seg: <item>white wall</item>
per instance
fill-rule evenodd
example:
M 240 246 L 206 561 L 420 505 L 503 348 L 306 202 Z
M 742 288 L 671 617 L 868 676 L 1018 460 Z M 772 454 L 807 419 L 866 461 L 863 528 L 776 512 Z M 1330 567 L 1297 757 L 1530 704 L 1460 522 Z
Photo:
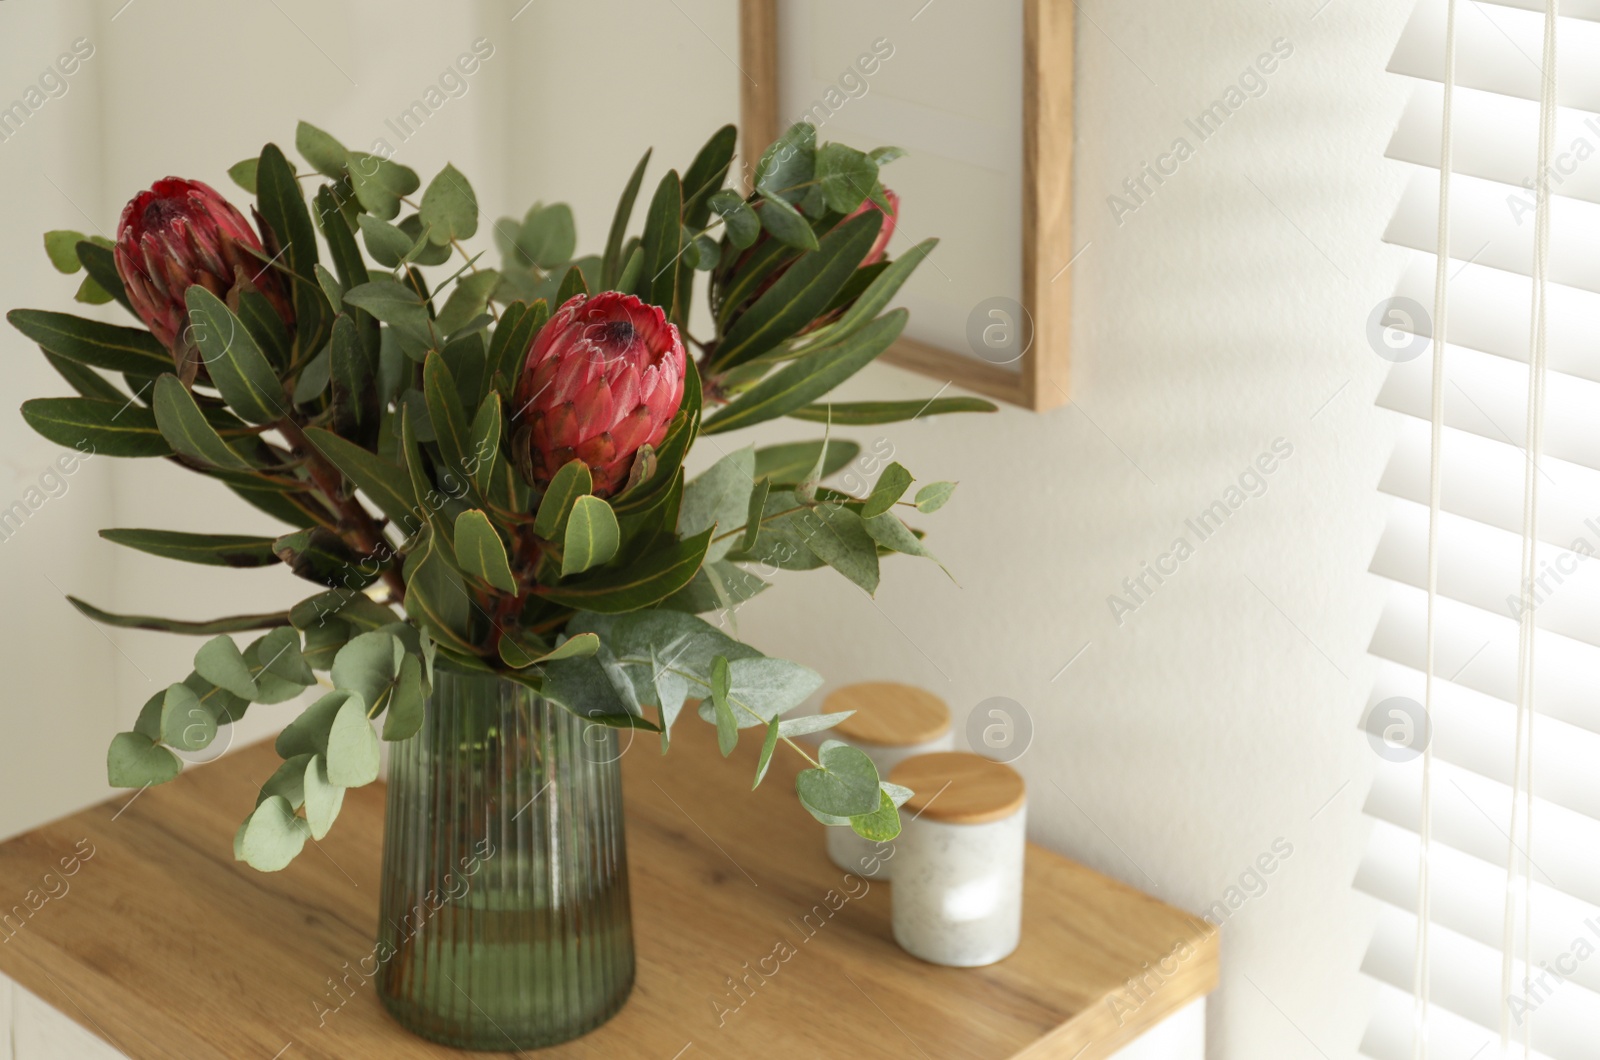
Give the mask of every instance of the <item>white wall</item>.
M 961 721 L 978 701 L 1002 695 L 1023 703 L 1038 731 L 1018 765 L 1030 782 L 1032 837 L 1195 912 L 1210 906 L 1281 836 L 1294 850 L 1224 929 L 1224 986 L 1211 1006 L 1211 1056 L 1260 1058 L 1352 1055 L 1366 1002 L 1356 968 L 1368 933 L 1367 908 L 1349 892 L 1361 837 L 1366 752 L 1354 729 L 1370 676 L 1363 648 L 1377 613 L 1377 588 L 1363 573 L 1382 518 L 1374 488 L 1391 432 L 1371 403 L 1383 370 L 1362 336 L 1366 313 L 1389 292 L 1400 261 L 1377 243 L 1400 184 L 1379 155 L 1401 105 L 1400 86 L 1382 71 L 1408 5 L 1362 0 L 1276 4 L 1082 1 L 1079 5 L 1077 206 L 1078 246 L 1071 407 L 850 431 L 866 443 L 882 436 L 915 474 L 962 481 L 952 504 L 924 522 L 959 586 L 928 565 L 892 561 L 876 602 L 826 573 L 791 576 L 740 614 L 744 634 L 766 649 L 816 665 L 833 684 L 877 676 L 920 682 L 943 693 Z M 535 199 L 572 201 L 586 246 L 602 241 L 615 197 L 640 151 L 654 142 L 659 164 L 683 166 L 716 124 L 736 118 L 738 79 L 733 0 L 505 4 L 467 9 L 286 0 L 262 6 L 149 0 L 95 6 L 6 4 L 0 11 L 1 98 L 83 31 L 99 48 L 82 81 L 0 149 L 5 304 L 63 305 L 72 283 L 47 272 L 37 242 L 42 227 L 87 227 L 68 196 L 109 232 L 126 197 L 170 170 L 227 185 L 223 170 L 271 136 L 286 144 L 300 115 L 363 147 L 470 39 L 487 35 L 498 49 L 470 94 L 436 115 L 400 156 L 426 175 L 450 159 L 473 178 L 487 213 L 519 213 Z M 0 835 L 102 796 L 101 749 L 157 685 L 181 676 L 196 643 L 137 633 L 106 640 L 66 608 L 40 574 L 113 607 L 200 614 L 286 603 L 300 592 L 282 576 L 179 568 L 98 542 L 100 525 L 258 529 L 257 515 L 166 465 L 90 463 L 0 551 L 7 736 L 0 744 Z M 1295 51 L 1223 128 L 1119 226 L 1105 199 L 1186 131 L 1184 125 L 1281 36 Z M 1280 436 L 1294 449 L 1253 497 L 1120 627 L 1106 602 Z M 2 500 L 18 497 L 56 450 L 0 410 Z M 30 346 L 5 334 L 7 409 L 33 394 L 66 392 Z M 851 386 L 857 396 L 928 396 L 941 382 L 878 367 Z M 923 1 L 860 5 L 855 33 L 893 32 Z M 816 436 L 805 424 L 748 431 L 753 440 Z M 252 732 L 281 722 L 265 708 Z

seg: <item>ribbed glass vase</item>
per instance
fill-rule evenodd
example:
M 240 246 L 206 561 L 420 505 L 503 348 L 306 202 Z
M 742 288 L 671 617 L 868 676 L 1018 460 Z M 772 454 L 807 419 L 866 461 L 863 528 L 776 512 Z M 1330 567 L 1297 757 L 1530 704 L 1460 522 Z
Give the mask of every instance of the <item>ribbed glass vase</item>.
M 378 993 L 399 1023 L 424 1038 L 462 1048 L 503 1051 L 552 1045 L 585 1034 L 618 1012 L 631 990 L 635 971 L 617 731 L 586 722 L 513 682 L 438 670 L 421 732 L 394 747 L 390 765 L 378 950 Z

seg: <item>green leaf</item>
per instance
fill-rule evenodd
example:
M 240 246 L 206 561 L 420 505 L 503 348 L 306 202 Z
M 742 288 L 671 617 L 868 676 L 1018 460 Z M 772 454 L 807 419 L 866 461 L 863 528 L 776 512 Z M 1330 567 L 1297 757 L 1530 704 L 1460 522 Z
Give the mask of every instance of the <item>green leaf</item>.
M 305 820 L 295 814 L 287 801 L 280 795 L 273 795 L 262 802 L 248 818 L 236 839 L 236 859 L 243 861 L 258 871 L 267 872 L 278 871 L 286 867 L 302 850 L 310 830 Z
M 566 204 L 557 203 L 549 205 L 536 204 L 528 211 L 515 235 L 515 259 L 525 266 L 534 264 L 542 269 L 553 269 L 571 260 L 576 246 L 575 224 L 571 210 Z
M 379 709 L 398 673 L 404 649 L 400 641 L 388 631 L 376 630 L 360 634 L 349 641 L 336 654 L 330 675 L 333 684 L 337 689 L 354 691 L 361 698 L 361 714 Z
M 76 252 L 79 260 L 92 280 L 121 305 L 132 312 L 125 288 L 115 264 L 113 251 L 107 246 L 102 245 L 93 238 L 77 243 Z
M 620 533 L 616 517 L 611 508 L 603 499 L 590 495 L 576 497 L 568 519 L 563 538 L 562 576 L 580 573 L 608 562 L 615 556 L 620 542 Z
M 583 274 L 580 268 L 575 265 L 567 270 L 562 280 L 555 299 L 557 305 L 563 305 L 569 300 L 579 295 L 587 295 L 588 289 Z
M 257 807 L 267 799 L 276 796 L 282 797 L 289 805 L 292 810 L 298 810 L 305 802 L 305 776 L 313 756 L 309 754 L 298 754 L 283 762 L 268 780 L 261 785 L 256 802 Z
M 370 723 L 362 699 L 353 695 L 341 705 L 335 715 L 328 733 L 326 753 L 327 777 L 330 783 L 346 788 L 365 785 L 377 779 L 380 769 L 380 738 Z
M 447 473 L 458 481 L 466 478 L 471 443 L 468 425 L 454 378 L 440 353 L 430 351 L 425 359 L 424 370 L 424 392 L 429 416 Z M 453 493 L 463 492 L 446 483 Z
M 729 756 L 737 745 L 739 725 L 729 701 L 730 677 L 729 661 L 724 656 L 717 656 L 713 662 L 711 677 L 711 695 L 719 748 L 723 757 Z
M 666 173 L 658 185 L 647 214 L 641 247 L 644 255 L 637 290 L 639 297 L 662 308 L 670 318 L 674 315 L 677 278 L 677 263 L 681 246 L 682 231 L 680 221 L 682 206 L 682 190 L 677 170 Z
M 908 555 L 932 559 L 937 559 L 907 526 L 904 522 L 890 511 L 863 521 L 863 525 L 869 534 L 879 545 L 892 551 Z
M 358 694 L 350 690 L 336 689 L 318 698 L 280 732 L 275 742 L 275 749 L 281 758 L 288 759 L 301 754 L 324 753 L 327 749 L 329 733 L 339 711 L 348 703 L 355 703 L 365 720 L 365 711 Z
M 888 842 L 898 837 L 901 830 L 901 824 L 897 807 L 888 792 L 879 789 L 879 807 L 870 813 L 850 816 L 850 824 L 853 831 L 867 840 L 878 843 Z
M 759 757 L 755 779 L 752 785 L 752 790 L 758 788 L 768 771 L 772 757 L 781 733 L 779 717 L 774 716 L 768 724 Z
M 312 840 L 321 840 L 326 836 L 341 807 L 346 789 L 331 782 L 327 774 L 327 767 L 321 755 L 314 755 L 309 760 L 303 776 L 303 786 L 306 823 Z
M 41 398 L 25 401 L 21 408 L 23 419 L 40 435 L 60 445 L 100 455 L 123 457 L 171 456 L 173 450 L 159 430 L 154 412 L 148 408 L 122 401 L 87 398 Z
M 384 720 L 383 739 L 392 742 L 408 739 L 421 729 L 425 716 L 426 694 L 423 663 L 416 655 L 407 654 L 403 660 Z
M 289 616 L 284 612 L 245 615 L 202 621 L 178 620 L 139 615 L 125 615 L 106 612 L 68 594 L 67 600 L 82 614 L 94 621 L 119 628 L 133 628 L 185 634 L 210 636 L 216 634 L 273 628 L 286 622 Z
M 475 234 L 478 226 L 478 205 L 476 197 L 466 177 L 452 165 L 448 164 L 430 182 L 423 196 L 419 212 L 422 224 L 430 230 L 429 237 L 435 244 L 447 245 L 453 240 L 467 239 Z
M 756 451 L 755 478 L 770 480 L 773 489 L 792 488 L 808 475 L 816 465 L 825 443 L 828 450 L 823 465 L 822 477 L 826 478 L 851 463 L 860 453 L 859 444 L 842 438 L 795 443 L 787 443 L 763 448 Z
M 639 278 L 642 274 L 644 265 L 644 255 L 642 246 L 634 245 L 619 278 L 614 286 L 615 290 L 626 292 L 637 290 Z
M 79 242 L 86 241 L 88 237 L 79 232 L 68 230 L 53 230 L 45 233 L 43 239 L 45 250 L 52 264 L 59 273 L 71 275 L 83 268 L 77 254 L 76 247 Z
M 747 511 L 744 532 L 737 547 L 739 551 L 747 552 L 753 549 L 757 543 L 763 515 L 772 484 L 769 479 L 764 478 L 759 480 L 751 495 Z
M 283 702 L 296 697 L 307 687 L 316 683 L 315 675 L 302 652 L 299 632 L 291 627 L 281 627 L 271 631 L 250 644 L 242 654 L 252 671 L 260 691 L 254 700 L 264 704 Z
M 293 169 L 277 145 L 269 144 L 262 149 L 257 168 L 258 200 L 261 214 L 283 250 L 282 260 L 291 272 L 314 287 L 315 281 L 314 266 L 318 259 L 317 242 L 307 207 Z M 301 309 L 298 283 L 295 302 L 297 317 Z
M 443 546 L 430 531 L 424 546 L 407 555 L 405 574 L 407 589 L 404 605 L 407 614 L 443 646 L 466 655 L 475 655 L 477 650 L 471 638 L 471 604 L 461 575 L 440 551 Z
M 323 428 L 311 427 L 306 430 L 307 437 L 323 456 L 367 495 L 378 508 L 408 536 L 415 533 L 422 524 L 415 511 L 418 500 L 413 496 L 410 483 L 404 471 L 393 463 Z
M 807 528 L 811 531 L 804 541 L 814 554 L 871 595 L 875 594 L 879 581 L 879 566 L 876 543 L 867 531 L 860 516 L 844 506 L 825 505 L 810 511 L 815 523 Z
M 503 418 L 500 394 L 491 391 L 478 410 L 471 425 L 471 467 L 474 483 L 480 495 L 486 497 L 491 494 L 494 477 L 495 466 L 499 458 Z
M 226 443 L 201 411 L 190 392 L 175 375 L 167 374 L 156 378 L 153 409 L 161 434 L 177 453 L 207 467 L 246 471 L 252 470 L 252 464 Z
M 243 699 L 254 700 L 259 694 L 259 688 L 247 662 L 232 638 L 226 635 L 218 635 L 204 644 L 194 656 L 195 671 L 208 681 Z
M 818 239 L 810 224 L 796 209 L 781 198 L 770 197 L 762 200 L 756 212 L 763 227 L 780 243 L 804 251 L 815 251 L 819 249 Z
M 815 254 L 803 256 L 745 311 L 741 313 L 715 348 L 715 364 L 720 368 L 739 365 L 773 349 L 817 319 L 858 268 L 877 238 L 879 227 L 878 215 L 870 212 L 840 225 L 823 238 Z
M 500 274 L 494 269 L 483 269 L 459 278 L 437 319 L 437 328 L 448 335 L 458 332 L 486 311 L 491 296 L 500 278 Z
M 748 426 L 787 414 L 832 390 L 878 356 L 898 338 L 908 318 L 907 310 L 898 308 L 836 343 L 813 351 L 772 374 L 706 420 L 702 427 L 703 433 L 716 433 Z
M 385 220 L 391 220 L 399 213 L 401 197 L 410 195 L 420 188 L 420 179 L 415 172 L 406 167 L 372 154 L 352 150 L 348 155 L 347 169 L 355 195 L 362 207 Z
M 780 735 L 787 737 L 807 735 L 833 727 L 851 716 L 855 711 L 845 711 L 832 713 L 805 715 L 798 717 L 779 721 Z
M 901 498 L 914 480 L 910 472 L 897 461 L 890 463 L 880 476 L 860 513 L 862 519 L 869 520 L 890 510 Z
M 802 122 L 793 125 L 788 129 L 764 151 L 756 166 L 753 182 L 754 186 L 770 199 L 782 195 L 790 202 L 799 202 L 807 192 L 799 186 L 811 182 L 815 173 L 816 129 L 808 123 Z
M 252 195 L 257 194 L 257 180 L 258 158 L 249 158 L 236 163 L 227 170 L 229 177 L 240 187 Z
M 730 700 L 737 709 L 735 715 L 739 728 L 746 728 L 764 725 L 773 718 L 801 704 L 821 686 L 823 678 L 817 672 L 800 664 L 783 659 L 760 656 L 734 660 L 730 666 Z M 713 720 L 712 705 L 701 703 L 700 714 L 708 721 Z
M 862 204 L 878 180 L 878 163 L 864 153 L 840 143 L 830 143 L 817 150 L 815 162 L 815 179 L 819 182 L 825 202 L 831 210 L 848 215 Z M 881 226 L 882 217 L 869 211 L 869 216 L 877 217 Z
M 935 512 L 946 503 L 956 487 L 957 483 L 946 481 L 941 481 L 928 484 L 922 487 L 915 496 L 915 503 L 919 512 L 926 514 Z
M 704 560 L 712 531 L 708 530 L 648 556 L 626 569 L 609 572 L 583 583 L 538 589 L 539 595 L 557 605 L 607 614 L 617 614 L 648 607 L 672 595 L 690 582 Z
M 222 301 L 199 283 L 188 288 L 186 302 L 190 316 L 190 334 L 198 345 L 211 380 L 232 409 L 249 422 L 257 424 L 273 423 L 287 416 L 285 388 L 250 332 Z
M 876 319 L 879 312 L 885 307 L 916 268 L 938 244 L 938 239 L 929 239 L 920 243 L 883 268 L 866 288 L 850 305 L 838 321 L 818 330 L 807 337 L 810 342 L 817 345 L 832 343 L 855 332 L 869 321 Z M 947 399 L 953 401 L 971 401 L 977 399 Z
M 151 376 L 174 372 L 173 355 L 146 330 L 116 326 L 61 313 L 26 309 L 14 309 L 7 313 L 7 320 L 22 333 L 48 351 L 80 364 L 136 376 Z
M 731 245 L 738 249 L 745 249 L 754 244 L 761 230 L 761 222 L 757 214 L 740 194 L 730 189 L 725 189 L 710 196 L 709 206 L 723 221 L 725 233 Z
M 457 562 L 463 571 L 479 578 L 506 593 L 517 593 L 518 585 L 510 566 L 505 546 L 486 514 L 480 510 L 472 509 L 459 513 L 454 524 L 455 536 L 454 545 Z
M 177 750 L 193 751 L 203 749 L 211 743 L 217 733 L 217 717 L 188 686 L 180 683 L 169 686 L 165 693 L 161 712 L 160 727 L 162 742 Z
M 879 776 L 871 759 L 862 750 L 838 741 L 829 740 L 822 744 L 818 756 L 820 767 L 803 770 L 797 778 L 796 787 L 800 799 L 809 809 L 834 816 L 849 817 L 875 812 L 880 806 Z
M 710 214 L 709 199 L 723 187 L 730 169 L 736 147 L 738 132 L 736 125 L 726 124 L 713 133 L 683 175 L 683 223 L 691 229 L 697 230 L 705 226 Z
M 716 611 L 729 611 L 768 588 L 769 584 L 752 572 L 726 560 L 705 563 L 686 587 L 658 605 L 663 608 L 698 614 Z
M 325 671 L 330 669 L 337 652 L 354 633 L 355 629 L 350 623 L 337 618 L 329 618 L 305 630 L 305 641 L 304 660 L 311 669 Z
M 814 404 L 794 410 L 787 415 L 794 419 L 817 422 L 831 422 L 835 425 L 846 426 L 872 425 L 906 421 L 945 414 L 970 412 L 979 413 L 995 412 L 999 409 L 991 402 L 975 397 L 957 397 L 926 400 L 884 401 Z
M 296 132 L 296 149 L 318 172 L 336 180 L 344 176 L 348 151 L 338 140 L 326 132 L 304 121 L 299 121 Z
M 329 248 L 341 286 L 341 301 L 343 292 L 370 281 L 370 276 L 350 228 L 330 187 L 325 186 L 319 190 L 315 198 L 318 219 Z
M 113 295 L 100 286 L 93 277 L 86 276 L 75 293 L 74 300 L 82 304 L 97 305 L 107 304 L 112 301 Z
M 358 224 L 368 252 L 379 264 L 389 268 L 396 268 L 410 253 L 416 242 L 398 227 L 369 213 L 358 216 Z
M 109 746 L 107 758 L 108 784 L 120 788 L 140 788 L 163 783 L 177 776 L 182 768 L 181 760 L 167 748 L 159 746 L 149 737 L 137 732 L 124 732 L 116 735 Z
M 534 665 L 585 657 L 595 654 L 600 646 L 600 640 L 595 633 L 582 633 L 568 639 L 554 649 L 535 653 L 526 633 L 521 629 L 507 631 L 507 635 L 501 638 L 499 650 L 502 661 L 516 669 L 521 669 Z
M 570 514 L 578 498 L 592 493 L 592 477 L 589 468 L 583 461 L 575 459 L 562 466 L 553 477 L 542 499 L 534 520 L 534 531 L 542 539 L 554 541 L 563 535 Z
M 653 149 L 647 149 L 633 171 L 615 210 L 604 253 L 602 271 L 602 285 L 607 289 L 614 289 L 623 268 L 622 254 L 628 226 L 639 190 Z
M 685 485 L 677 526 L 679 535 L 685 537 L 717 527 L 726 533 L 744 524 L 754 485 L 755 452 L 752 446 L 728 454 L 710 468 Z M 707 555 L 708 560 L 718 560 L 733 547 L 734 537 L 728 537 L 713 543 Z
M 421 349 L 435 348 L 439 341 L 439 336 L 427 310 L 425 300 L 416 290 L 387 276 L 378 276 L 345 292 L 344 299 L 346 306 L 354 306 L 365 310 L 374 317 L 395 329 L 397 336 Z

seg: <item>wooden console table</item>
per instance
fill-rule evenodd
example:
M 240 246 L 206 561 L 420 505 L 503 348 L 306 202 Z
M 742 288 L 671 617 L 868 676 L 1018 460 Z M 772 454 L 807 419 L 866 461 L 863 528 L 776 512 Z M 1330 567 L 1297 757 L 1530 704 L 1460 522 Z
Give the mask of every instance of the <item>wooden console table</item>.
M 889 884 L 845 875 L 826 859 L 823 833 L 793 797 L 794 756 L 779 756 L 760 791 L 748 792 L 757 740 L 747 737 L 731 762 L 719 760 L 710 727 L 688 718 L 664 759 L 653 736 L 641 733 L 623 758 L 639 978 L 622 1014 L 589 1036 L 536 1056 L 698 1060 L 703 1057 L 1107 1058 L 1200 1057 L 1204 997 L 1218 981 L 1218 935 L 1180 911 L 1035 845 L 1028 847 L 1023 943 L 1013 956 L 987 969 L 957 970 L 922 963 L 895 947 L 890 930 Z M 90 808 L 0 845 L 0 1060 L 229 1057 L 280 1060 L 463 1057 L 400 1031 L 356 969 L 372 950 L 377 910 L 384 795 L 382 784 L 350 792 L 333 833 L 282 873 L 265 876 L 232 861 L 231 837 L 278 758 L 262 743 L 188 772 L 172 783 Z M 798 951 L 773 975 L 745 975 L 782 942 Z

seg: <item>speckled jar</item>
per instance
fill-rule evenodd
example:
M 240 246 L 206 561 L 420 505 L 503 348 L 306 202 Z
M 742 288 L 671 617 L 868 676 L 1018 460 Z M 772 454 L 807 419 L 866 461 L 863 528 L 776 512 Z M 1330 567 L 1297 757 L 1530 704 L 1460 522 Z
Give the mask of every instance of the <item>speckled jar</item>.
M 896 942 L 912 956 L 945 966 L 972 967 L 992 964 L 1010 955 L 1021 942 L 1026 806 L 1022 778 L 1007 766 L 971 754 L 947 753 L 906 760 L 891 773 L 891 781 L 911 787 L 917 793 L 902 811 L 903 831 L 898 841 L 892 901 L 892 928 Z
M 907 758 L 954 748 L 949 708 L 941 698 L 921 688 L 890 682 L 865 682 L 842 687 L 829 694 L 822 707 L 822 713 L 851 711 L 855 714 L 824 734 L 861 749 L 874 763 L 880 777 L 887 778 L 892 770 Z M 841 869 L 877 880 L 892 880 L 898 848 L 896 842 L 878 843 L 862 838 L 847 827 L 826 828 L 827 853 L 834 864 Z

